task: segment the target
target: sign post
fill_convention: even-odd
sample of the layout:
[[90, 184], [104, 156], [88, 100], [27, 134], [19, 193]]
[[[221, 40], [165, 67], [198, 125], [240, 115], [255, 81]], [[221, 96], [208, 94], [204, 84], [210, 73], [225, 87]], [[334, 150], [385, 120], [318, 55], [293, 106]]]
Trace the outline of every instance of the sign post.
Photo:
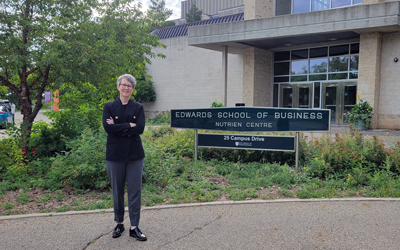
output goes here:
[[199, 130], [195, 129], [195, 158], [196, 162], [198, 158], [197, 152], [198, 154], [198, 131]]

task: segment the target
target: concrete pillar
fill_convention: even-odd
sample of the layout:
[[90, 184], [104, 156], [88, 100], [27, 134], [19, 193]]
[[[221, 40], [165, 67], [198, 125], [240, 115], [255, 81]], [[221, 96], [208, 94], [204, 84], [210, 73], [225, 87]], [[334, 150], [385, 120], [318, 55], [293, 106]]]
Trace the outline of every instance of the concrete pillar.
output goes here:
[[275, 0], [244, 0], [244, 20], [258, 19], [263, 18], [267, 18], [275, 16]]
[[246, 106], [252, 106], [267, 107], [272, 106], [273, 89], [272, 74], [273, 52], [265, 50], [254, 48], [248, 48], [243, 51], [243, 101]]
[[223, 98], [223, 103], [224, 107], [227, 107], [227, 93], [228, 75], [228, 46], [223, 46], [222, 60], [222, 64], [223, 82], [222, 88]]
[[377, 32], [372, 33], [368, 33], [360, 34], [359, 70], [358, 83], [357, 91], [363, 101], [368, 101], [373, 108], [374, 115], [371, 124], [372, 128], [378, 128], [379, 108], [380, 85], [381, 65], [382, 41], [382, 34]]

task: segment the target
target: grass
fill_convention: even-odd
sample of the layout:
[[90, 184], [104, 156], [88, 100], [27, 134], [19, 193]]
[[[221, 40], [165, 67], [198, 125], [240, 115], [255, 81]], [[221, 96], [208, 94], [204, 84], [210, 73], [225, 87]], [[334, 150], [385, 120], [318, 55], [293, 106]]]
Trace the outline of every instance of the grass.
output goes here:
[[[302, 154], [300, 168], [295, 169], [291, 161], [294, 155], [273, 152], [262, 155], [257, 151], [222, 150], [202, 151], [207, 155], [195, 162], [192, 158], [193, 148], [192, 131], [175, 132], [166, 126], [144, 132], [142, 138], [146, 153], [143, 175], [144, 182], [142, 186], [142, 206], [149, 206], [169, 204], [194, 203], [231, 200], [235, 201], [254, 199], [328, 198], [359, 197], [400, 197], [400, 147], [393, 147], [390, 152], [386, 152], [380, 141], [376, 137], [366, 141], [356, 131], [351, 134], [317, 138], [311, 144], [301, 140], [301, 148], [308, 151]], [[39, 207], [39, 212], [57, 212], [104, 209], [113, 208], [111, 191], [105, 179], [102, 191], [92, 187], [107, 174], [104, 167], [104, 155], [98, 154], [98, 144], [104, 148], [105, 141], [101, 141], [101, 136], [90, 133], [82, 133], [82, 140], [74, 141], [73, 150], [70, 154], [60, 155], [52, 159], [43, 158], [27, 166], [30, 168], [9, 167], [0, 184], [0, 215], [24, 213], [26, 208]], [[81, 161], [85, 157], [93, 162]], [[30, 191], [35, 188], [36, 196]]]
[[[231, 200], [236, 201], [254, 199], [267, 199], [298, 198], [302, 199], [319, 198], [341, 198], [358, 196], [375, 197], [400, 197], [400, 179], [389, 171], [385, 170], [378, 171], [370, 175], [364, 185], [356, 185], [351, 178], [333, 178], [321, 179], [307, 175], [307, 166], [296, 171], [287, 165], [254, 163], [242, 164], [239, 168], [237, 163], [231, 163], [215, 161], [198, 161], [195, 168], [190, 164], [179, 171], [183, 174], [170, 178], [167, 185], [163, 187], [148, 183], [142, 183], [142, 206], [152, 206], [164, 204], [174, 204], [204, 202], [209, 202], [221, 200]], [[47, 206], [41, 205], [40, 213], [107, 209], [113, 207], [111, 190], [100, 192], [95, 190], [81, 189], [75, 189], [73, 193], [74, 199], [65, 194], [65, 190], [47, 191], [33, 202], [45, 204], [59, 204], [51, 209]], [[15, 202], [6, 202], [0, 205], [0, 215], [10, 215], [28, 213], [17, 208], [32, 201], [28, 194], [27, 189], [23, 189], [16, 197]], [[187, 179], [190, 174], [190, 180]]]

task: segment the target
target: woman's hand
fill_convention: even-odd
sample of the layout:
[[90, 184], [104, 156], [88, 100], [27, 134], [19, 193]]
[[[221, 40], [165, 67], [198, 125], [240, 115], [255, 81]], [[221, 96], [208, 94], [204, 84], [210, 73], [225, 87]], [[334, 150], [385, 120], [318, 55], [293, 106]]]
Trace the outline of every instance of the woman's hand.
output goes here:
[[135, 127], [136, 125], [136, 123], [130, 123], [131, 128], [132, 127]]
[[113, 118], [111, 116], [109, 117], [111, 118], [106, 120], [107, 124], [114, 124]]

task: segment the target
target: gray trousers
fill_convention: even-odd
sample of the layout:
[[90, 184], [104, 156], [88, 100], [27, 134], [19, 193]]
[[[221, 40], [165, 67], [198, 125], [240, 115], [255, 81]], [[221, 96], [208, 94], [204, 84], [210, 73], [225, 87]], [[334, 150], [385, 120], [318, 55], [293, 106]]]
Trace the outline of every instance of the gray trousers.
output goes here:
[[138, 227], [140, 218], [141, 202], [142, 177], [143, 165], [143, 159], [133, 161], [125, 162], [106, 161], [106, 165], [110, 182], [111, 184], [113, 197], [114, 215], [114, 220], [119, 223], [122, 223], [124, 220], [125, 204], [124, 206], [125, 181], [127, 184], [129, 216], [131, 225]]

